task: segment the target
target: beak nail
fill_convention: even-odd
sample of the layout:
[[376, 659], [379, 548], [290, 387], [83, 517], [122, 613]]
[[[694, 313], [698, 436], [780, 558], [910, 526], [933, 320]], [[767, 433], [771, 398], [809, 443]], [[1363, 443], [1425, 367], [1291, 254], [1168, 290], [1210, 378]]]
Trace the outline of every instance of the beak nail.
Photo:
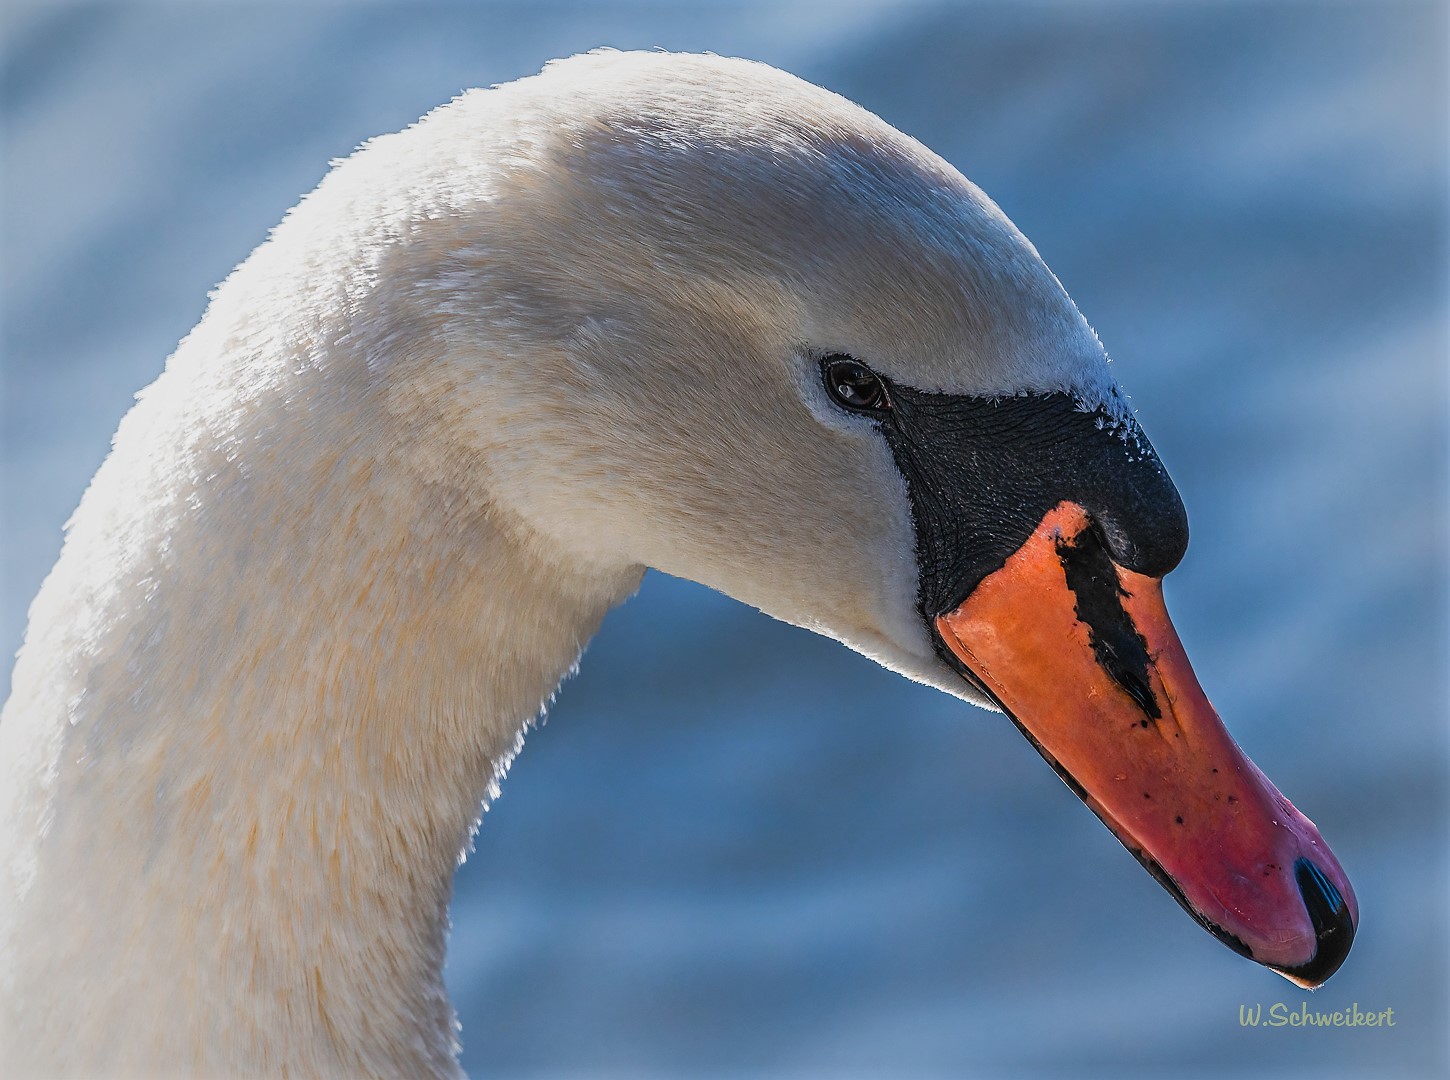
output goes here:
[[1356, 930], [1352, 915], [1339, 890], [1324, 872], [1309, 859], [1301, 857], [1294, 864], [1295, 879], [1317, 938], [1316, 952], [1309, 962], [1292, 969], [1281, 969], [1283, 973], [1297, 983], [1311, 988], [1319, 986], [1338, 970], [1349, 952]]

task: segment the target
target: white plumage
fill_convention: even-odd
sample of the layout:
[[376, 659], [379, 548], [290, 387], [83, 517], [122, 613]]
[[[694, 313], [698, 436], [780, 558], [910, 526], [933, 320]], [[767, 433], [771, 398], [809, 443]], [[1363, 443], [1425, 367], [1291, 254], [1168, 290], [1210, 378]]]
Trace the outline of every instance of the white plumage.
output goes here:
[[815, 367], [820, 350], [880, 357], [887, 374], [921, 388], [992, 396], [1064, 388], [1091, 406], [1115, 407], [1105, 357], [1094, 335], [1031, 246], [986, 197], [937, 156], [847, 101], [763, 65], [714, 57], [600, 53], [553, 64], [537, 77], [465, 96], [346, 159], [218, 289], [206, 314], [131, 412], [71, 522], [63, 555], [35, 601], [0, 735], [0, 1074], [23, 1075], [457, 1075], [455, 1024], [441, 976], [451, 875], [479, 814], [536, 715], [609, 609], [633, 592], [645, 566], [692, 578], [850, 646], [913, 678], [970, 696], [935, 654], [917, 615], [910, 515], [900, 477], [869, 425], [830, 406]]

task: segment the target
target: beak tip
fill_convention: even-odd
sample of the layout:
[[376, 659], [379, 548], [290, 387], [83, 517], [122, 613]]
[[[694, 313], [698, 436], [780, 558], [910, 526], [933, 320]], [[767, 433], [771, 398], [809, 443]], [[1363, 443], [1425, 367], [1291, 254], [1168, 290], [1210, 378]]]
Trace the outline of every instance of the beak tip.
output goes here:
[[1315, 933], [1316, 947], [1314, 954], [1306, 963], [1290, 968], [1274, 968], [1278, 972], [1305, 989], [1316, 989], [1329, 979], [1341, 966], [1349, 953], [1356, 931], [1356, 919], [1340, 890], [1323, 870], [1308, 858], [1300, 857], [1294, 864], [1295, 879]]

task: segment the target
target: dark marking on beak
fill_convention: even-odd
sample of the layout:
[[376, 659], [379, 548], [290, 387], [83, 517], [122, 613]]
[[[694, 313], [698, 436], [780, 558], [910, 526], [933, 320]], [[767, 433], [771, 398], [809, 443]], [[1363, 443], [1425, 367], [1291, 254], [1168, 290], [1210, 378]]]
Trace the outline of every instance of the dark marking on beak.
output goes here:
[[1076, 617], [1088, 628], [1090, 641], [1097, 662], [1140, 708], [1148, 719], [1157, 720], [1162, 715], [1148, 676], [1149, 658], [1146, 642], [1122, 604], [1123, 591], [1116, 568], [1106, 548], [1093, 529], [1087, 529], [1072, 538], [1058, 540], [1057, 552], [1066, 576], [1066, 583], [1074, 596]]

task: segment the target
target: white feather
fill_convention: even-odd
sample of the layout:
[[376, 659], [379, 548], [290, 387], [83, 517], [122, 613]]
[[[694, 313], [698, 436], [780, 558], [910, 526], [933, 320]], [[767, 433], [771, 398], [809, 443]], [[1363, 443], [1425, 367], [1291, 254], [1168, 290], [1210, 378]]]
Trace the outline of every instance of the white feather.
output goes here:
[[216, 291], [206, 315], [128, 416], [71, 522], [63, 554], [35, 601], [0, 733], [0, 1074], [456, 1076], [456, 1025], [441, 978], [452, 870], [523, 736], [609, 608], [633, 592], [646, 565], [692, 578], [854, 647], [910, 677], [964, 693], [936, 658], [916, 615], [913, 540], [903, 483], [875, 432], [824, 400], [812, 350], [849, 352], [918, 387], [987, 395], [1065, 388], [1095, 407], [1116, 402], [1100, 344], [1031, 246], [988, 199], [942, 160], [854, 104], [763, 65], [714, 57], [597, 53], [550, 65], [540, 76], [459, 98], [406, 131], [374, 140], [338, 166]]

